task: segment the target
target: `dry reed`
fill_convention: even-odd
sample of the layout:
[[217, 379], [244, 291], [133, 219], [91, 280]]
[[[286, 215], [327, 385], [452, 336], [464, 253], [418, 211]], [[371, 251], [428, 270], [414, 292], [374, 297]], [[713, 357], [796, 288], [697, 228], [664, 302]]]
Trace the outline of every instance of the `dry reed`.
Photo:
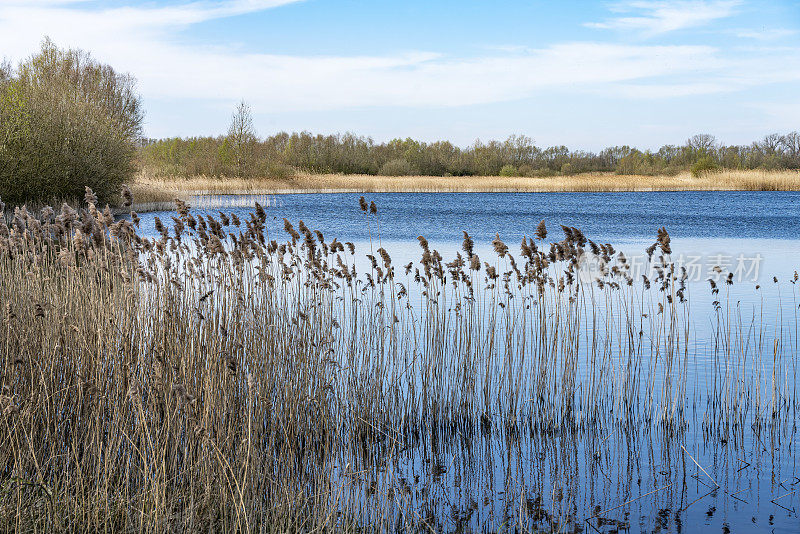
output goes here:
[[299, 173], [287, 179], [256, 178], [252, 179], [198, 177], [186, 178], [161, 178], [142, 172], [135, 182], [142, 188], [159, 188], [169, 191], [174, 195], [209, 193], [229, 194], [246, 193], [325, 192], [545, 192], [570, 191], [597, 192], [606, 191], [763, 190], [800, 190], [800, 171], [789, 171], [726, 170], [706, 173], [696, 178], [687, 172], [674, 175], [652, 176], [593, 173], [547, 177], [509, 177], [487, 176], [444, 177], [434, 176], [390, 176], [322, 174]]
[[[544, 222], [516, 255], [497, 235], [493, 257], [477, 258], [472, 239], [465, 233], [463, 252], [448, 262], [420, 236], [421, 261], [398, 270], [380, 243], [377, 206], [362, 202], [378, 249], [367, 256], [370, 270], [358, 272], [354, 247], [285, 220], [286, 241], [268, 235], [266, 210], [259, 205], [248, 219], [196, 214], [181, 200], [171, 226], [156, 218], [157, 239], [138, 236], [136, 218], [114, 220], [87, 189], [86, 208], [45, 209], [37, 216], [22, 208], [0, 223], [0, 300], [2, 304], [0, 398], [0, 527], [4, 530], [123, 530], [354, 531], [371, 524], [405, 531], [432, 527], [443, 515], [452, 526], [468, 520], [480, 505], [446, 511], [428, 497], [438, 487], [424, 482], [456, 474], [439, 458], [441, 450], [501, 435], [563, 461], [553, 473], [535, 476], [534, 486], [554, 488], [546, 505], [527, 495], [525, 483], [507, 483], [504, 500], [519, 503], [519, 517], [498, 516], [497, 523], [558, 530], [581, 519], [558, 503], [581, 493], [569, 444], [603, 435], [622, 441], [646, 429], [678, 444], [700, 405], [703, 431], [733, 440], [747, 428], [764, 428], [773, 439], [796, 415], [796, 333], [741, 319], [722, 294], [716, 316], [713, 379], [706, 388], [688, 388], [687, 369], [693, 358], [685, 277], [670, 260], [670, 235], [662, 228], [649, 252], [657, 275], [644, 283], [633, 279], [628, 262], [612, 245], [590, 242], [579, 229], [563, 227], [563, 239], [548, 244]], [[420, 447], [434, 455], [423, 475], [397, 470], [403, 451]], [[616, 458], [612, 443], [600, 443], [596, 458]], [[583, 268], [588, 260], [599, 266], [598, 274], [586, 279]], [[601, 510], [615, 509], [605, 496], [593, 501]], [[470, 488], [484, 483], [465, 469]], [[507, 465], [507, 474], [525, 478], [517, 466]], [[754, 346], [751, 325], [763, 339]]]

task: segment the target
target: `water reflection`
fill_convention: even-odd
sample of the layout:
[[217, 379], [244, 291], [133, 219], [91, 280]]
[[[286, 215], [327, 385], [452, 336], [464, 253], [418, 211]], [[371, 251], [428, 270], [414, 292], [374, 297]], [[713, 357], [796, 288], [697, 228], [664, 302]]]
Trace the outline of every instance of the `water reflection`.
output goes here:
[[[364, 438], [341, 440], [360, 447], [338, 451], [334, 474], [340, 483], [339, 505], [364, 525], [389, 524], [400, 530], [507, 530], [578, 532], [660, 531], [697, 532], [706, 528], [734, 532], [754, 530], [797, 531], [798, 480], [796, 419], [797, 305], [792, 275], [800, 257], [798, 195], [792, 193], [566, 194], [462, 195], [373, 195], [379, 207], [378, 220], [366, 218], [357, 208], [357, 195], [288, 195], [269, 200], [270, 234], [284, 240], [282, 217], [298, 220], [330, 237], [355, 241], [359, 271], [371, 270], [366, 253], [388, 248], [395, 266], [420, 259], [419, 234], [448, 261], [460, 250], [461, 229], [471, 231], [480, 257], [492, 258], [491, 243], [497, 232], [513, 244], [534, 233], [539, 220], [579, 227], [592, 239], [612, 242], [630, 258], [640, 256], [663, 225], [675, 236], [671, 248], [699, 265], [698, 274], [685, 282], [693, 306], [675, 319], [682, 345], [668, 349], [687, 356], [674, 362], [688, 389], [669, 389], [660, 378], [664, 355], [659, 340], [626, 340], [628, 325], [615, 323], [627, 310], [614, 309], [594, 322], [577, 322], [578, 341], [602, 331], [614, 332], [617, 352], [608, 351], [599, 372], [614, 376], [637, 404], [650, 395], [658, 403], [684, 411], [677, 427], [655, 425], [646, 417], [627, 425], [602, 424], [615, 416], [597, 411], [620, 410], [617, 393], [590, 395], [581, 389], [576, 396], [592, 401], [576, 407], [576, 413], [587, 415], [583, 425], [541, 424], [536, 410], [514, 405], [513, 411], [481, 417], [480, 422], [430, 419], [421, 410], [413, 423], [398, 429], [381, 425]], [[519, 356], [518, 348], [530, 342], [516, 333], [506, 347], [494, 353], [497, 362], [520, 362], [519, 380], [533, 382], [537, 367]], [[725, 284], [726, 274], [735, 272], [737, 257], [759, 258], [757, 273], [747, 268], [732, 287]], [[409, 313], [399, 318], [401, 325], [412, 324], [425, 308], [425, 294], [411, 293]], [[629, 373], [625, 362], [614, 359], [629, 350], [644, 357], [645, 368]], [[789, 408], [776, 418], [768, 397], [777, 384]], [[633, 314], [649, 320], [662, 312], [650, 301]], [[499, 339], [511, 331], [512, 315], [492, 324]], [[594, 367], [579, 366], [578, 385], [592, 385]], [[593, 353], [583, 345], [568, 356], [587, 360]], [[217, 199], [203, 199], [207, 213], [216, 213]], [[443, 354], [460, 358], [458, 339]], [[157, 214], [142, 216], [145, 233]], [[238, 197], [226, 205], [247, 204], [252, 198]], [[424, 379], [422, 364], [408, 376]], [[369, 376], [352, 375], [342, 387]], [[562, 348], [548, 353], [559, 364]], [[414, 398], [412, 381], [403, 395]], [[719, 291], [712, 293], [708, 278], [716, 282]], [[443, 316], [457, 322], [450, 307]], [[375, 349], [368, 354], [376, 359], [383, 354]], [[342, 435], [356, 431], [345, 426]]]

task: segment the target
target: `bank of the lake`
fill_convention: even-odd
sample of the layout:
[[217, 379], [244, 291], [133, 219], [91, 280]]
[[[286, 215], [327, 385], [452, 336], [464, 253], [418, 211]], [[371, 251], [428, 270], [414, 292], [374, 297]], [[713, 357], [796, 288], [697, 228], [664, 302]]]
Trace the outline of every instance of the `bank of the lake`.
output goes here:
[[559, 176], [536, 177], [462, 176], [388, 176], [298, 173], [286, 178], [265, 177], [253, 179], [198, 176], [190, 178], [159, 176], [144, 171], [137, 176], [133, 189], [138, 202], [144, 205], [199, 194], [239, 194], [256, 193], [269, 194], [317, 192], [571, 192], [632, 191], [800, 191], [800, 171], [756, 171], [752, 170], [734, 171], [727, 170], [694, 177], [688, 172], [672, 175], [645, 176], [641, 175], [620, 175], [612, 173], [589, 173]]

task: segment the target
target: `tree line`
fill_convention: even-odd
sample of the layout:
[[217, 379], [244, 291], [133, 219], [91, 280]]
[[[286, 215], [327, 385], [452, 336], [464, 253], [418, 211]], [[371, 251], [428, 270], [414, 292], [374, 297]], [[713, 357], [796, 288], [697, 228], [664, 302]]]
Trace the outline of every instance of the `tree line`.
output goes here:
[[800, 169], [800, 134], [795, 131], [784, 135], [773, 134], [749, 145], [724, 145], [708, 134], [695, 135], [681, 145], [665, 145], [656, 151], [642, 150], [626, 145], [610, 147], [598, 152], [571, 150], [567, 146], [537, 147], [531, 138], [523, 135], [513, 135], [503, 141], [476, 142], [464, 149], [444, 140], [428, 143], [408, 138], [379, 143], [370, 138], [353, 134], [317, 135], [308, 132], [290, 133], [283, 132], [259, 139], [253, 128], [249, 108], [243, 101], [235, 112], [227, 135], [214, 137], [169, 138], [144, 142], [139, 155], [141, 165], [156, 174], [171, 176], [289, 177], [296, 170], [312, 173], [333, 173], [378, 175], [485, 176], [542, 176], [565, 175], [587, 172], [614, 172], [622, 174], [658, 175], [692, 171], [695, 175], [716, 169]]

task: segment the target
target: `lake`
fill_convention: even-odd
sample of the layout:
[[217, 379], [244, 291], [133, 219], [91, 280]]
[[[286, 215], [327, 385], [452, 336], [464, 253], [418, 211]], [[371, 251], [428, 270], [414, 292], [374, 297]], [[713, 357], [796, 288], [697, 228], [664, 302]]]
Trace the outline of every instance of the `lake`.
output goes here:
[[[342, 241], [383, 243], [397, 245], [395, 252], [404, 259], [418, 256], [417, 236], [425, 236], [433, 247], [454, 251], [461, 246], [462, 231], [467, 231], [479, 247], [487, 250], [496, 233], [517, 252], [522, 236], [532, 237], [540, 220], [547, 222], [552, 238], [561, 239], [560, 225], [576, 227], [597, 242], [610, 243], [632, 255], [644, 253], [644, 248], [654, 241], [658, 227], [666, 227], [673, 240], [673, 249], [688, 258], [700, 255], [705, 276], [718, 258], [735, 269], [738, 257], [752, 258], [760, 254], [763, 258], [756, 279], [760, 281], [793, 273], [800, 258], [800, 192], [621, 192], [617, 193], [378, 193], [365, 195], [378, 206], [378, 224], [368, 226], [358, 206], [359, 194], [218, 195], [201, 196], [192, 202], [196, 212], [214, 215], [220, 210], [245, 216], [258, 200], [267, 207], [272, 223], [267, 223], [273, 236], [285, 238], [282, 219], [286, 218], [295, 224], [301, 219], [310, 228]], [[173, 213], [156, 212], [142, 214], [142, 234], [154, 236], [153, 218], [158, 215], [167, 222]]]
[[[747, 532], [752, 531], [799, 532], [800, 468], [796, 452], [797, 318], [795, 271], [800, 264], [800, 192], [641, 192], [633, 193], [389, 193], [364, 195], [377, 206], [377, 216], [369, 217], [359, 209], [359, 194], [315, 194], [208, 196], [192, 199], [193, 213], [216, 216], [220, 210], [245, 220], [257, 201], [266, 207], [268, 239], [287, 240], [283, 218], [324, 234], [325, 240], [351, 241], [357, 246], [355, 260], [362, 274], [371, 270], [365, 255], [384, 246], [396, 266], [421, 259], [420, 235], [449, 262], [462, 247], [463, 230], [473, 238], [477, 255], [495, 265], [492, 241], [499, 235], [519, 262], [520, 241], [534, 237], [542, 219], [549, 229], [548, 242], [565, 239], [560, 225], [579, 228], [587, 238], [624, 252], [634, 282], [657, 277], [645, 253], [663, 226], [671, 238], [671, 258], [679, 269], [685, 266], [689, 304], [671, 319], [681, 341], [675, 365], [687, 388], [675, 388], [661, 376], [664, 356], [660, 339], [625, 342], [627, 310], [615, 308], [594, 321], [574, 323], [581, 345], [572, 355], [558, 349], [559, 358], [575, 357], [582, 362], [596, 355], [587, 340], [600, 331], [619, 332], [614, 343], [601, 345], [602, 373], [615, 373], [612, 385], [595, 396], [582, 391], [598, 381], [591, 366], [578, 364], [578, 424], [542, 425], [537, 419], [534, 398], [512, 408], [504, 400], [479, 426], [419, 418], [429, 431], [419, 435], [401, 428], [386, 429], [363, 456], [347, 452], [334, 468], [336, 478], [352, 480], [345, 501], [365, 524], [383, 522], [401, 530], [423, 522], [443, 531], [498, 531], [510, 523], [545, 532]], [[664, 428], [647, 415], [626, 424], [608, 424], [608, 410], [620, 410], [621, 388], [630, 387], [636, 404], [646, 397], [680, 412], [680, 426]], [[504, 369], [512, 354], [522, 371], [511, 375], [538, 392], [529, 372], [537, 368], [517, 352], [531, 340], [512, 331], [515, 310], [493, 324], [499, 338], [509, 334], [510, 343], [487, 360]], [[431, 314], [419, 287], [409, 314], [401, 316], [403, 326]], [[782, 415], [769, 419], [770, 402], [752, 399], [775, 389], [785, 394]], [[644, 368], [625, 375], [624, 351], [611, 345], [642, 351]], [[141, 233], [156, 238], [155, 217], [169, 223], [171, 212], [142, 213]], [[654, 322], [656, 299], [634, 313], [661, 333], [670, 327]], [[741, 399], [739, 419], [718, 414], [718, 402], [730, 410], [731, 396]], [[413, 399], [414, 379], [428, 380], [422, 369], [411, 374], [404, 394]], [[461, 341], [453, 334], [453, 346], [443, 357], [457, 357]], [[507, 300], [509, 311], [529, 301]], [[554, 372], [552, 384], [559, 385], [564, 377]], [[711, 292], [710, 277], [720, 290]], [[442, 313], [456, 323], [459, 316]]]

